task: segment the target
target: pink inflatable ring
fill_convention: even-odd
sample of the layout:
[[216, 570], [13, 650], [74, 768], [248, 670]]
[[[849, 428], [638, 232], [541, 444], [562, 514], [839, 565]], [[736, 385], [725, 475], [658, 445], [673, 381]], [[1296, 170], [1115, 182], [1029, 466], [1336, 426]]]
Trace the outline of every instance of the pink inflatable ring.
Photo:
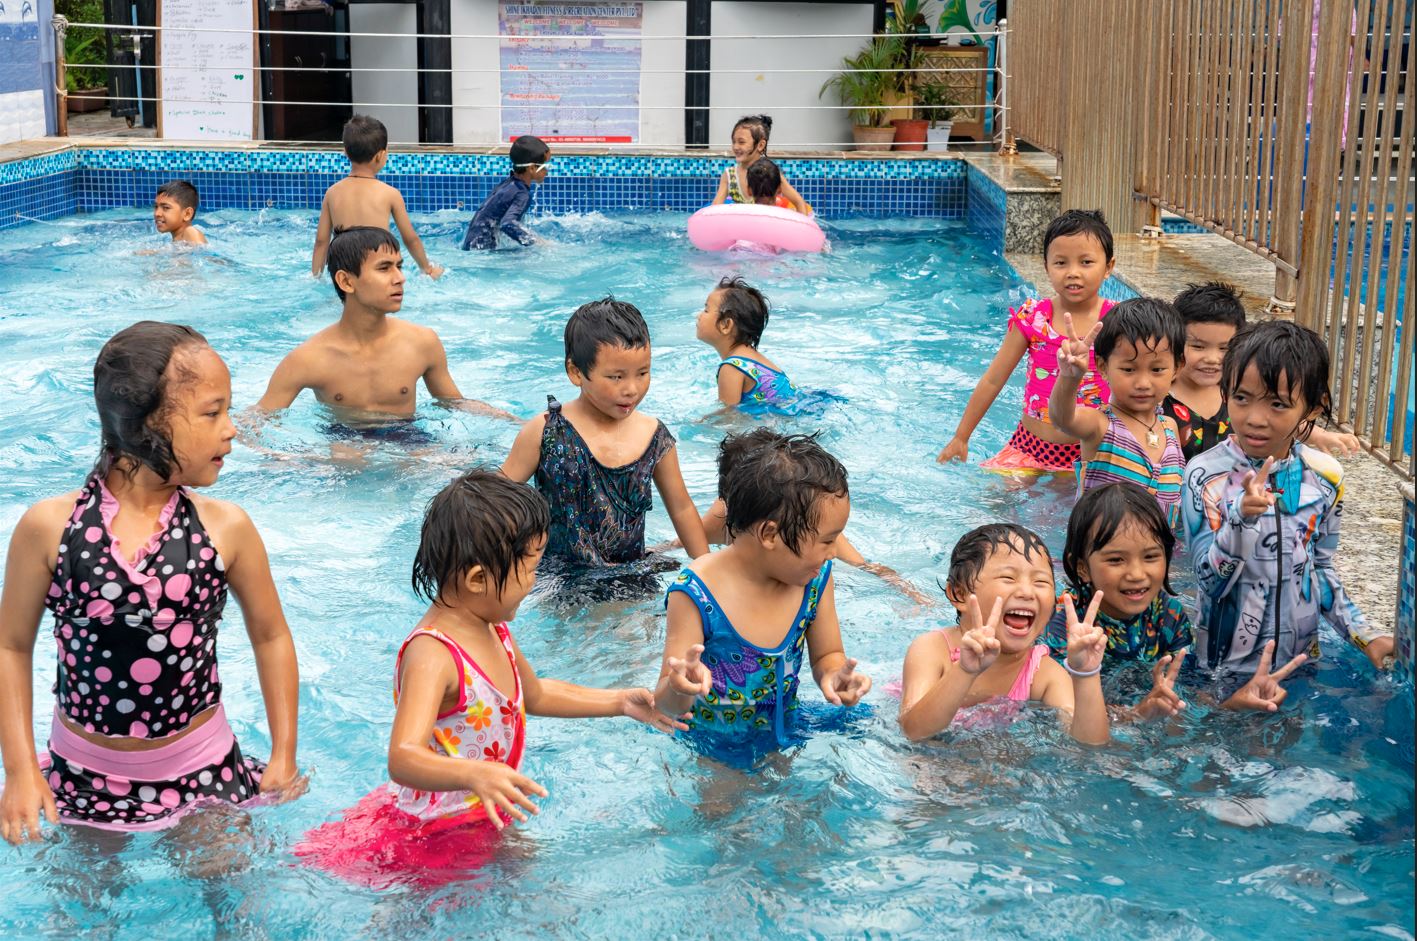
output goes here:
[[825, 243], [825, 236], [813, 217], [773, 206], [733, 204], [709, 205], [693, 214], [688, 222], [688, 238], [698, 249], [709, 251], [724, 251], [738, 242], [757, 243], [792, 252], [821, 252]]

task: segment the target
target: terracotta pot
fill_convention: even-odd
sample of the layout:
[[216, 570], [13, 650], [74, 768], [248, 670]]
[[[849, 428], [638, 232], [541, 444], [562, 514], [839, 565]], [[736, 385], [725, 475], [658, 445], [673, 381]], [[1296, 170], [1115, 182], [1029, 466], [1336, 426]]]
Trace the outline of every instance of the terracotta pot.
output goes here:
[[895, 129], [891, 127], [875, 127], [860, 125], [853, 125], [853, 137], [856, 149], [864, 151], [888, 151], [895, 135]]
[[894, 144], [893, 149], [897, 151], [925, 151], [926, 134], [930, 123], [926, 120], [908, 119], [896, 119], [891, 122], [895, 129], [893, 137]]
[[69, 93], [66, 98], [68, 113], [85, 113], [98, 111], [108, 106], [106, 86], [88, 89], [81, 89]]

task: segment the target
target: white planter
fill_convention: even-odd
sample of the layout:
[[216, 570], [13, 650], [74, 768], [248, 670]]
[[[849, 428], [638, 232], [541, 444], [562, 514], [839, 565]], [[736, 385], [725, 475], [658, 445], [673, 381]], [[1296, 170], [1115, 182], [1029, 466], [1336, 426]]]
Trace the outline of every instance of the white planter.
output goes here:
[[952, 126], [952, 122], [939, 122], [928, 128], [926, 134], [927, 140], [926, 151], [947, 151]]

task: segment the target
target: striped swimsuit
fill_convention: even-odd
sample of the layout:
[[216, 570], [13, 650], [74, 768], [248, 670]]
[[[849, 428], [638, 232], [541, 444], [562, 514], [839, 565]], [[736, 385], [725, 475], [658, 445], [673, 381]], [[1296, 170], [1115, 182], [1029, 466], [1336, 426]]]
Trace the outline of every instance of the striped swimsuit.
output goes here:
[[[1079, 496], [1086, 490], [1121, 481], [1144, 487], [1156, 497], [1173, 528], [1179, 521], [1181, 492], [1185, 459], [1177, 436], [1169, 425], [1164, 428], [1166, 442], [1159, 464], [1153, 464], [1142, 445], [1108, 404], [1102, 410], [1109, 420], [1109, 427], [1093, 457], [1078, 464]], [[1157, 412], [1158, 422], [1164, 415], [1159, 407]]]

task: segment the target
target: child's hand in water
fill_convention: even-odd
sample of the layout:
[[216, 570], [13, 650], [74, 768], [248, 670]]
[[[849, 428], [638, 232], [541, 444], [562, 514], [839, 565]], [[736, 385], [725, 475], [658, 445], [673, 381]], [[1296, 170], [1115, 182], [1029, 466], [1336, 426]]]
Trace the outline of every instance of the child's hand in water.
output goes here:
[[700, 658], [705, 648], [703, 644], [696, 644], [690, 647], [684, 659], [669, 657], [667, 664], [670, 689], [681, 695], [697, 698], [706, 697], [712, 690], [712, 675], [709, 669], [701, 662]]
[[836, 705], [853, 706], [858, 703], [871, 688], [872, 682], [869, 676], [855, 672], [858, 661], [848, 657], [843, 665], [823, 678], [821, 686], [824, 695], [828, 702]]
[[525, 823], [528, 819], [522, 808], [534, 815], [540, 810], [531, 799], [532, 794], [545, 798], [549, 794], [544, 787], [500, 761], [476, 760], [458, 763], [466, 765], [469, 779], [466, 789], [478, 797], [488, 812], [488, 818], [496, 829], [501, 831], [506, 825], [499, 810], [518, 823]]
[[1084, 338], [1079, 338], [1076, 333], [1070, 313], [1064, 313], [1065, 337], [1058, 352], [1059, 376], [1065, 378], [1080, 378], [1085, 375], [1090, 366], [1089, 357], [1094, 342], [1102, 327], [1100, 319]]
[[1096, 590], [1081, 622], [1079, 621], [1071, 594], [1064, 594], [1063, 604], [1067, 625], [1067, 666], [1073, 674], [1093, 674], [1099, 671], [1106, 649], [1107, 641], [1106, 632], [1094, 624], [1104, 593]]
[[427, 273], [431, 279], [436, 280], [440, 278], [444, 274], [446, 269], [443, 266], [431, 263]]
[[1275, 713], [1287, 696], [1287, 691], [1279, 684], [1308, 659], [1307, 654], [1300, 654], [1291, 659], [1285, 666], [1274, 672], [1270, 671], [1275, 645], [1275, 641], [1269, 641], [1263, 649], [1256, 673], [1249, 681], [1222, 704], [1224, 708], [1236, 710], [1245, 709]]
[[1153, 668], [1153, 686], [1146, 696], [1135, 708], [1136, 717], [1146, 721], [1174, 716], [1186, 706], [1176, 692], [1174, 686], [1182, 664], [1184, 651], [1173, 655], [1169, 654], [1158, 660]]
[[968, 442], [956, 436], [942, 449], [937, 457], [937, 463], [949, 463], [954, 461], [967, 462], [968, 458]]
[[1002, 615], [1003, 598], [997, 598], [987, 621], [982, 617], [977, 596], [971, 593], [967, 602], [967, 613], [971, 623], [976, 625], [962, 635], [958, 665], [965, 672], [976, 676], [988, 669], [998, 658], [1002, 648], [996, 634]]
[[1243, 493], [1241, 497], [1240, 510], [1243, 517], [1250, 518], [1261, 516], [1273, 506], [1276, 498], [1273, 492], [1269, 490], [1268, 483], [1274, 461], [1273, 457], [1268, 457], [1258, 472], [1250, 470], [1243, 479]]
[[621, 694], [622, 715], [651, 726], [660, 731], [671, 734], [676, 730], [687, 731], [690, 727], [679, 718], [668, 716], [657, 708], [653, 693], [645, 688], [623, 690]]

